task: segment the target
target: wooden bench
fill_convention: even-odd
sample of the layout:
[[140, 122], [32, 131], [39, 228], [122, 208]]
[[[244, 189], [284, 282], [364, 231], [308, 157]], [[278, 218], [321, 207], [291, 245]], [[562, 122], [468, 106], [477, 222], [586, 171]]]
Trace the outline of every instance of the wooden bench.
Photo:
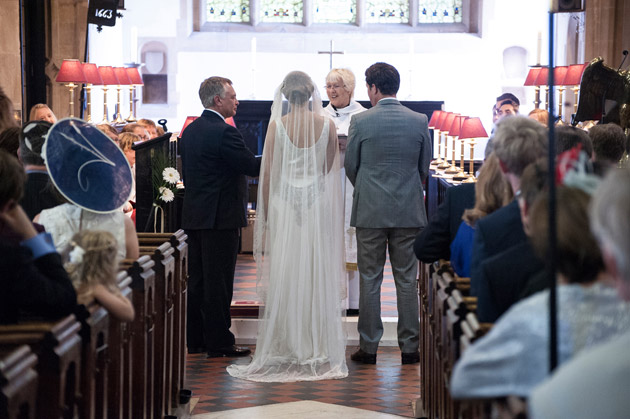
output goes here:
[[79, 333], [81, 326], [73, 314], [58, 321], [52, 322], [34, 322], [0, 326], [0, 347], [4, 350], [16, 349], [21, 346], [28, 345], [38, 358], [36, 369], [38, 376], [36, 418], [78, 418], [80, 394], [79, 387], [81, 372], [81, 360], [82, 342]]
[[0, 348], [0, 417], [8, 419], [36, 419], [36, 406], [38, 382], [38, 378], [35, 368], [37, 362], [37, 358], [28, 345], [23, 345], [13, 348]]
[[131, 337], [133, 374], [132, 379], [132, 418], [137, 419], [152, 419], [154, 415], [154, 333], [156, 325], [154, 320], [156, 316], [155, 307], [155, 271], [153, 270], [155, 263], [149, 256], [145, 255], [136, 260], [125, 260], [121, 263], [121, 267], [125, 268], [131, 278], [132, 300], [135, 311], [135, 318], [131, 325]]

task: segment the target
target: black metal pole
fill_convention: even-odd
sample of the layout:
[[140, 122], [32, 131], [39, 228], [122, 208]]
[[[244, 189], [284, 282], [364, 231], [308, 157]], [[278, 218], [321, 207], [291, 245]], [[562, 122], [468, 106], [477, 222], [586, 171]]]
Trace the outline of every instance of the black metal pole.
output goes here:
[[549, 110], [550, 114], [549, 123], [549, 142], [548, 146], [549, 174], [549, 220], [549, 282], [550, 286], [549, 303], [549, 339], [549, 366], [550, 372], [554, 370], [558, 364], [557, 337], [557, 296], [556, 263], [557, 248], [556, 207], [555, 164], [555, 135], [554, 128], [557, 117], [555, 111], [553, 86], [554, 88], [554, 14], [550, 10], [549, 15], [549, 68], [548, 77], [549, 99]]

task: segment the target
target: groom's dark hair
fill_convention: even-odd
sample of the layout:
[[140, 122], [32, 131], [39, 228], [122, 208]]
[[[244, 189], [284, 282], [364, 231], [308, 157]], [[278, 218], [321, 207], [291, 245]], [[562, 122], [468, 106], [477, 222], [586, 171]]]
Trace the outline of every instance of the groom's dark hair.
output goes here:
[[400, 76], [395, 67], [386, 63], [379, 62], [371, 65], [365, 72], [367, 86], [375, 85], [380, 92], [385, 95], [393, 95], [397, 93], [400, 85]]

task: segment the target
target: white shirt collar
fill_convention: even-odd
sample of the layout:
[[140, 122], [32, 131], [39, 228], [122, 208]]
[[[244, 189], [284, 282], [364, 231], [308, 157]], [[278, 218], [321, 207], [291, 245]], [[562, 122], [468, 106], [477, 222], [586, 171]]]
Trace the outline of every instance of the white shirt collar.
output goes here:
[[209, 108], [205, 108], [205, 110], [207, 110], [213, 112], [221, 117], [221, 119], [225, 121], [225, 118], [220, 113], [213, 109]]

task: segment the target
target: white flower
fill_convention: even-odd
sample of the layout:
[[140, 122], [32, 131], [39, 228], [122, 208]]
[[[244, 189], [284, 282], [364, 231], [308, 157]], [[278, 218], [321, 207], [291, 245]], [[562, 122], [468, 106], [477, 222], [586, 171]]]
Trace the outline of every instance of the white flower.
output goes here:
[[74, 248], [73, 249], [69, 254], [69, 259], [70, 263], [76, 264], [80, 264], [83, 260], [83, 255], [85, 254], [85, 250], [81, 247], [77, 245], [76, 244]]
[[172, 190], [168, 188], [164, 187], [160, 187], [159, 189], [160, 197], [159, 197], [162, 201], [166, 202], [170, 202], [174, 200], [174, 194]]
[[171, 167], [168, 167], [163, 170], [162, 174], [165, 181], [171, 184], [175, 184], [180, 180], [180, 176], [177, 170]]

